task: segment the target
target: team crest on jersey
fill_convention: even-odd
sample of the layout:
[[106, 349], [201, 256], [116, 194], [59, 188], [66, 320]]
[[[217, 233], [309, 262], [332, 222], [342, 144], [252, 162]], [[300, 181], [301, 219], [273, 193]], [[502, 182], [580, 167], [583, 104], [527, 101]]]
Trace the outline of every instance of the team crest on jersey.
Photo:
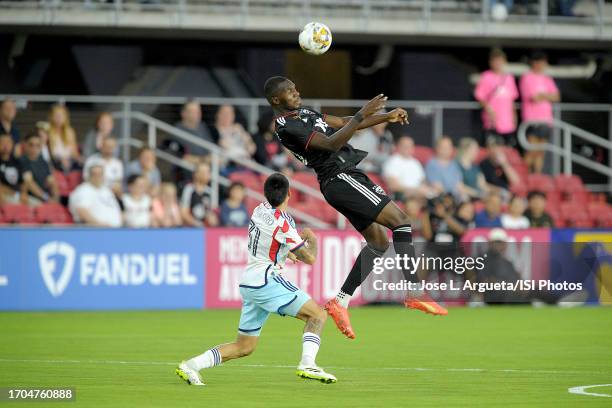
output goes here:
[[321, 129], [323, 131], [321, 132], [326, 132], [329, 125], [321, 118], [317, 118], [315, 122], [314, 127], [317, 127]]
[[379, 194], [380, 195], [385, 195], [386, 193], [384, 189], [379, 185], [375, 185], [373, 188], [375, 192]]
[[314, 114], [315, 113], [307, 109], [303, 108], [302, 110], [301, 108], [300, 114], [306, 114], [306, 115], [310, 114]]

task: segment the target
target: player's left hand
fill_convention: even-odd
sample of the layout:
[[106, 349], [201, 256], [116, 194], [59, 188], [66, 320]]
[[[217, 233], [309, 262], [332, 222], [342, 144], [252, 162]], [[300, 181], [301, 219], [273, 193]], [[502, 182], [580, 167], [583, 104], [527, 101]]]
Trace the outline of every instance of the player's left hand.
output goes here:
[[398, 122], [403, 125], [405, 125], [409, 124], [407, 112], [404, 109], [400, 108], [395, 108], [387, 114], [388, 116], [388, 122], [395, 123], [393, 122]]

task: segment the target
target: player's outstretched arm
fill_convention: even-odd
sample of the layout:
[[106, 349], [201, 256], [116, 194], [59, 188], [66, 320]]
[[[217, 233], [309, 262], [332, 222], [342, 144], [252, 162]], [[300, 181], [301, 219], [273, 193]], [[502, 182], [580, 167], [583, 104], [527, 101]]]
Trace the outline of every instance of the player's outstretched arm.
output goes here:
[[300, 235], [302, 236], [302, 239], [307, 243], [296, 250], [293, 253], [298, 260], [310, 265], [315, 264], [318, 250], [317, 245], [317, 240], [315, 234], [309, 228], [305, 228]]
[[[403, 108], [396, 108], [391, 111], [386, 113], [380, 113], [374, 114], [362, 120], [357, 129], [364, 129], [381, 123], [390, 122], [398, 122], [404, 125], [408, 124], [408, 114]], [[338, 117], [330, 115], [326, 115], [326, 121], [332, 128], [339, 128], [345, 125], [353, 118], [352, 116], [342, 117]]]
[[332, 135], [328, 137], [318, 132], [315, 132], [310, 140], [309, 147], [314, 149], [332, 151], [337, 151], [348, 142], [360, 125], [363, 120], [370, 117], [380, 110], [384, 108], [387, 97], [381, 94], [371, 100], [362, 107], [357, 114], [350, 119], [346, 124]]

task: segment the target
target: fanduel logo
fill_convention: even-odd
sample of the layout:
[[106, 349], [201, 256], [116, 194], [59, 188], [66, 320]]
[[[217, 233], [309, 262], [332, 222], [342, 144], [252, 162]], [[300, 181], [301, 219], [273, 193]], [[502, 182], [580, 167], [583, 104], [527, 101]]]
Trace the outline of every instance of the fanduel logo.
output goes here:
[[[75, 259], [75, 248], [66, 242], [56, 241], [51, 241], [40, 247], [38, 253], [40, 270], [45, 284], [52, 296], [57, 297], [63, 293], [69, 282], [73, 271]], [[57, 271], [58, 265], [58, 259], [63, 257], [64, 259], [62, 271]]]
[[[62, 295], [71, 279], [77, 261], [80, 286], [136, 286], [147, 284], [156, 286], [161, 285], [197, 285], [197, 275], [190, 274], [189, 255], [185, 253], [80, 253], [77, 260], [75, 247], [65, 242], [53, 241], [39, 247], [39, 265], [43, 279], [50, 293], [55, 297]], [[62, 271], [58, 271], [60, 258], [64, 259]]]

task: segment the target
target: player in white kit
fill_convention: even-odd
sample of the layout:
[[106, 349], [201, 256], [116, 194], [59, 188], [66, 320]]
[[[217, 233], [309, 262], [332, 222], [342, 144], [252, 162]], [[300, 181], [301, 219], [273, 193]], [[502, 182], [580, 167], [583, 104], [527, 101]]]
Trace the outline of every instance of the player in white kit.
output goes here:
[[213, 367], [230, 360], [250, 355], [255, 349], [263, 325], [272, 312], [284, 316], [288, 315], [304, 321], [305, 325], [302, 338], [303, 346], [302, 358], [295, 373], [300, 377], [318, 380], [325, 383], [333, 383], [337, 381], [336, 377], [317, 366], [315, 360], [321, 342], [320, 335], [327, 316], [326, 312], [313, 301], [308, 294], [284, 279], [281, 273], [287, 257], [310, 264], [315, 263], [317, 252], [317, 242], [314, 233], [306, 227], [300, 235], [296, 229], [294, 220], [286, 211], [290, 196], [288, 179], [281, 174], [277, 173], [269, 176], [264, 185], [264, 192], [267, 202], [261, 203], [253, 212], [249, 226], [248, 249], [249, 253], [247, 266], [240, 281], [240, 291], [243, 302], [237, 337], [234, 342], [216, 346], [199, 355], [181, 363], [175, 372], [190, 385], [204, 385], [199, 374], [200, 370]]

